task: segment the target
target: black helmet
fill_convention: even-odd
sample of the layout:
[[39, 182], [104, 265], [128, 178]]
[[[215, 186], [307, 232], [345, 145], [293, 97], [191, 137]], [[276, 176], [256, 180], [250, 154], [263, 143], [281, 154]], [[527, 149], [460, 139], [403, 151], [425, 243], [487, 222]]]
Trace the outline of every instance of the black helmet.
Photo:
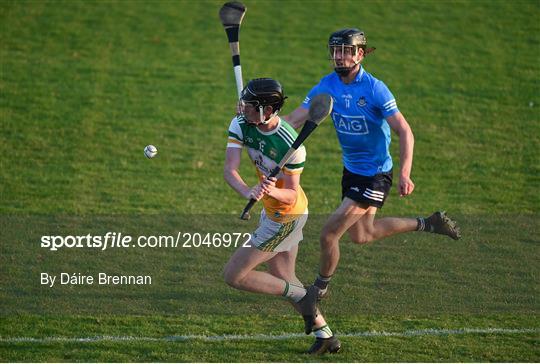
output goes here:
[[287, 97], [284, 94], [281, 84], [276, 80], [269, 78], [259, 78], [249, 81], [246, 87], [242, 90], [240, 99], [244, 102], [251, 104], [256, 107], [261, 106], [272, 106], [274, 113], [280, 110], [284, 103], [284, 101]]
[[328, 45], [331, 46], [341, 45], [350, 46], [356, 46], [366, 50], [367, 40], [364, 32], [356, 28], [346, 28], [337, 31], [331, 34], [330, 36]]

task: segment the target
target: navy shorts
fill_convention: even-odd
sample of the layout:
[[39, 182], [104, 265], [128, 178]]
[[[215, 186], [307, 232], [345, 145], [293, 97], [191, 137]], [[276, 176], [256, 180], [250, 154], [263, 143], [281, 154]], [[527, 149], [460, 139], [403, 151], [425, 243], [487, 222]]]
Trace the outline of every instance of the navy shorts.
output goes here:
[[380, 208], [383, 206], [392, 185], [392, 171], [377, 174], [373, 176], [364, 176], [355, 174], [344, 168], [343, 170], [342, 185], [342, 198], [347, 197], [357, 202]]

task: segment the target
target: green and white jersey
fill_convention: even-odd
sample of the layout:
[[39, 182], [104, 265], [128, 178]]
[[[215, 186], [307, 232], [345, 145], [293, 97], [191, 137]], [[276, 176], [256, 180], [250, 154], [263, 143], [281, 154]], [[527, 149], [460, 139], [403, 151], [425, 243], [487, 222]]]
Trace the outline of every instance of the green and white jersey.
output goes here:
[[[241, 116], [237, 116], [230, 123], [227, 148], [246, 148], [249, 156], [256, 168], [259, 180], [270, 174], [290, 148], [297, 136], [296, 131], [287, 123], [280, 118], [276, 128], [268, 132], [261, 131], [254, 125], [250, 124]], [[262, 201], [268, 217], [277, 222], [286, 222], [296, 219], [307, 211], [307, 198], [302, 188], [298, 185], [296, 201], [291, 205], [285, 204], [267, 195], [263, 196]], [[306, 157], [306, 148], [302, 144], [291, 157], [288, 162], [277, 176], [276, 188], [283, 188], [284, 184], [283, 178], [284, 174], [294, 175], [302, 173]]]
[[[296, 131], [287, 123], [280, 118], [277, 127], [271, 131], [267, 132], [260, 131], [255, 125], [250, 124], [241, 116], [237, 116], [232, 121], [229, 128], [227, 147], [247, 148], [249, 156], [260, 172], [267, 176], [277, 165], [290, 148], [297, 136]], [[287, 164], [283, 167], [282, 172], [288, 174], [297, 174], [302, 172], [306, 157], [305, 147], [302, 145], [291, 157]]]

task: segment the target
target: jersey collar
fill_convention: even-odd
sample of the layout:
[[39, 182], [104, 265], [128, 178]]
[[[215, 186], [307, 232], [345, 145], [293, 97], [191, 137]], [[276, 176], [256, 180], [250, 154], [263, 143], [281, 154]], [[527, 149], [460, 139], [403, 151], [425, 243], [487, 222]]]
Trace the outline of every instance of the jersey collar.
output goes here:
[[278, 121], [277, 126], [273, 129], [267, 132], [265, 132], [261, 130], [257, 127], [257, 131], [262, 134], [267, 136], [270, 135], [274, 134], [278, 131], [281, 126], [281, 124], [282, 122], [280, 117], [278, 115]]
[[355, 78], [354, 83], [360, 83], [362, 79], [364, 74], [364, 70], [362, 66], [360, 66], [360, 69]]

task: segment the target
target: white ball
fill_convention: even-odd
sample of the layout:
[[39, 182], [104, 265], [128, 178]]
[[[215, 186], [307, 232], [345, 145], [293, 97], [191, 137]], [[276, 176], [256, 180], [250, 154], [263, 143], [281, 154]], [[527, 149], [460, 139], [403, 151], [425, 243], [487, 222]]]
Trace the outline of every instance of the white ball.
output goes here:
[[144, 148], [144, 155], [148, 158], [153, 158], [156, 156], [158, 152], [156, 147], [152, 145], [149, 145]]

